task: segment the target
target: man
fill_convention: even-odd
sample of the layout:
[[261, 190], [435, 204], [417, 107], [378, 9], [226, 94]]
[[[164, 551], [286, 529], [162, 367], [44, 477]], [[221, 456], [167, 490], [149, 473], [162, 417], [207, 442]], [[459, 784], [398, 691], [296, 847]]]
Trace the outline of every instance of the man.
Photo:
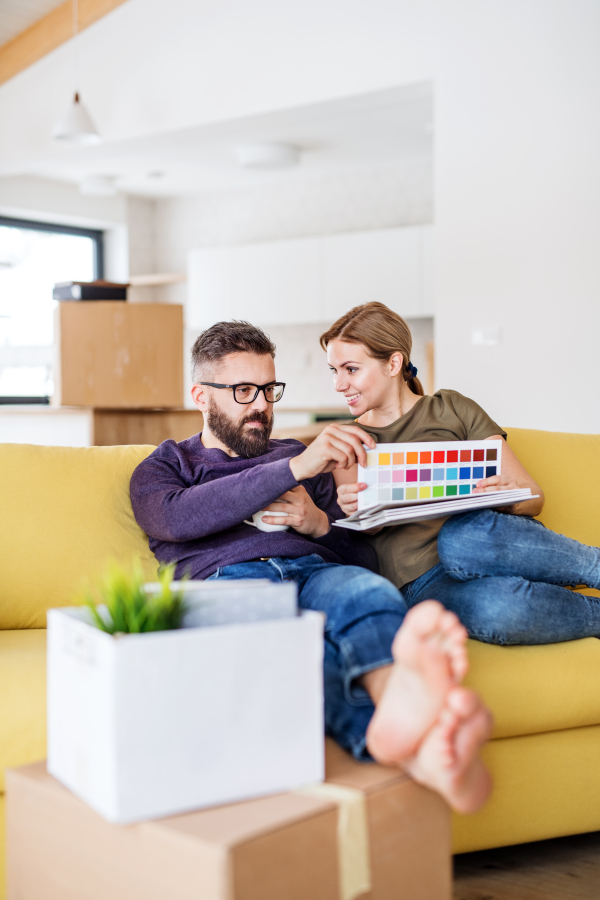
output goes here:
[[[150, 537], [150, 546], [161, 563], [176, 563], [176, 575], [187, 573], [193, 578], [267, 578], [273, 581], [290, 580], [297, 582], [300, 607], [325, 612], [325, 718], [327, 732], [356, 757], [404, 767], [415, 779], [439, 791], [459, 812], [473, 811], [486, 802], [491, 781], [477, 754], [490, 732], [490, 716], [475, 693], [458, 686], [466, 671], [466, 633], [455, 616], [434, 601], [426, 601], [408, 613], [400, 591], [373, 571], [377, 564], [368, 545], [357, 534], [330, 526], [340, 515], [331, 470], [366, 462], [364, 444], [373, 449], [375, 441], [357, 426], [329, 425], [308, 448], [294, 440], [270, 441], [274, 406], [286, 387], [276, 381], [273, 344], [261, 330], [243, 322], [220, 322], [198, 336], [192, 351], [192, 398], [205, 419], [202, 433], [182, 442], [166, 441], [136, 468], [130, 484], [135, 519]], [[286, 531], [265, 532], [249, 522], [253, 515], [261, 509], [286, 515], [264, 515], [263, 523], [289, 526]]]

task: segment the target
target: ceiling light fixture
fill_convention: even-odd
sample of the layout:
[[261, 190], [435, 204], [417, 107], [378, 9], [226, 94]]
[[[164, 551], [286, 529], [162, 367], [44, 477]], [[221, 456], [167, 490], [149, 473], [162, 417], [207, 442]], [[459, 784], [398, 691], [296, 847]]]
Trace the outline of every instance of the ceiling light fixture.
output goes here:
[[243, 168], [264, 169], [272, 169], [293, 167], [300, 162], [300, 149], [293, 145], [282, 143], [269, 142], [244, 145], [237, 148], [236, 152], [239, 163]]
[[58, 140], [82, 145], [96, 143], [100, 140], [100, 136], [89, 114], [81, 102], [77, 87], [79, 78], [78, 55], [78, 15], [77, 0], [73, 0], [73, 43], [74, 65], [74, 79], [76, 87], [73, 101], [64, 117], [59, 122], [53, 132], [53, 137]]
[[109, 175], [89, 175], [84, 177], [80, 183], [79, 189], [81, 194], [91, 196], [99, 196], [106, 197], [115, 196], [118, 192], [116, 177]]

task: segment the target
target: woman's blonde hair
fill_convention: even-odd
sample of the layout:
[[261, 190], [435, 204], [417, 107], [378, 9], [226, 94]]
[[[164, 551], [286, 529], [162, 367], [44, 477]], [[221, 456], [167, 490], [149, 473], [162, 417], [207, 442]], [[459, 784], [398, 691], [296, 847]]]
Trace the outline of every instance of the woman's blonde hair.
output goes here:
[[422, 384], [413, 372], [417, 373], [410, 361], [412, 346], [412, 337], [409, 327], [401, 317], [382, 303], [373, 301], [353, 308], [333, 324], [319, 339], [324, 351], [331, 340], [338, 339], [346, 342], [363, 344], [373, 358], [386, 362], [395, 353], [400, 352], [403, 358], [402, 377], [412, 392], [421, 396], [425, 395]]

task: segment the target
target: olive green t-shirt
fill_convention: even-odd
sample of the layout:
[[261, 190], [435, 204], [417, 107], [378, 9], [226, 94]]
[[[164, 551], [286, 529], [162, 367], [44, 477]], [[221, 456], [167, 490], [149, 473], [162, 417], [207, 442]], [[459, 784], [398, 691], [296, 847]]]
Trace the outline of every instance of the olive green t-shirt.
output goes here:
[[[387, 427], [375, 427], [358, 424], [379, 443], [481, 440], [498, 434], [506, 438], [506, 433], [472, 400], [453, 390], [440, 390], [432, 396], [424, 396], [404, 415]], [[437, 550], [437, 536], [447, 517], [385, 527], [378, 533], [367, 538], [377, 553], [381, 573], [399, 588], [419, 577], [439, 562]]]

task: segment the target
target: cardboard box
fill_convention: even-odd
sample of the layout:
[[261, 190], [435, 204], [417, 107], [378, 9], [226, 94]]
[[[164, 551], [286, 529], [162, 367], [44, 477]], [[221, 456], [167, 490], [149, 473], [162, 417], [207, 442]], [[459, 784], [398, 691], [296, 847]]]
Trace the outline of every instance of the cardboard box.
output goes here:
[[86, 303], [59, 303], [55, 313], [55, 330], [56, 352], [54, 405], [94, 407], [109, 409], [122, 408], [178, 408], [183, 406], [183, 315], [181, 306], [169, 304], [132, 304], [115, 301], [97, 301]]
[[131, 826], [109, 825], [46, 773], [43, 762], [7, 772], [8, 900], [138, 900], [350, 900], [359, 896], [365, 900], [451, 900], [450, 814], [441, 797], [416, 784], [399, 771], [355, 762], [329, 740], [327, 744], [327, 782], [360, 796], [367, 824], [366, 846], [355, 848], [354, 855], [367, 856], [370, 887], [355, 894], [343, 893], [340, 883], [340, 854], [345, 838], [338, 834], [342, 810], [334, 801], [301, 793], [290, 793]]
[[[48, 771], [111, 822], [130, 822], [281, 791], [316, 782], [323, 779], [323, 615], [309, 611], [292, 618], [114, 637], [86, 623], [86, 609], [51, 609], [48, 614]], [[226, 598], [226, 590], [218, 587], [213, 593]]]

